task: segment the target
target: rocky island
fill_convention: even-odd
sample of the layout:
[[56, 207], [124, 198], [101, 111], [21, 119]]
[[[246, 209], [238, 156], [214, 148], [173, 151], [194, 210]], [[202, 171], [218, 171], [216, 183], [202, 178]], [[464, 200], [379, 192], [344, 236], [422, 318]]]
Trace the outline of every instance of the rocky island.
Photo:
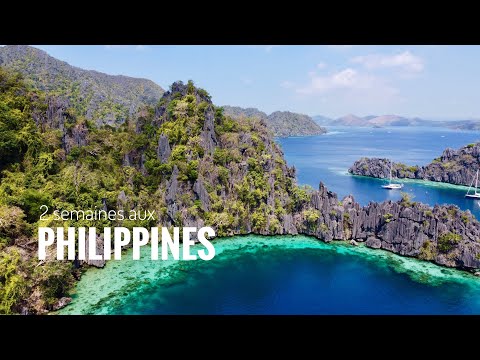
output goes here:
[[469, 144], [457, 150], [448, 148], [443, 152], [441, 156], [435, 159], [429, 164], [425, 166], [421, 166], [415, 165], [411, 166], [400, 163], [391, 162], [390, 160], [377, 158], [362, 158], [356, 161], [348, 171], [352, 174], [357, 175], [379, 178], [388, 178], [391, 166], [393, 176], [399, 178], [404, 178], [425, 180], [448, 183], [458, 185], [470, 186], [478, 169], [480, 169], [480, 143]]
[[307, 115], [295, 113], [288, 111], [275, 111], [269, 115], [255, 108], [245, 108], [229, 106], [224, 106], [225, 114], [233, 118], [244, 117], [255, 117], [264, 121], [269, 129], [273, 132], [274, 136], [280, 137], [322, 135], [328, 131], [323, 127], [319, 126], [312, 118]]
[[[362, 207], [350, 196], [340, 199], [320, 182], [318, 190], [297, 185], [295, 169], [287, 164], [264, 119], [244, 116], [233, 118], [225, 114], [223, 109], [214, 105], [208, 92], [194, 86], [193, 82], [174, 82], [154, 105], [143, 104], [132, 116], [109, 125], [90, 119], [74, 107], [70, 97], [41, 90], [22, 80], [19, 74], [0, 67], [0, 220], [0, 313], [40, 314], [63, 307], [68, 301], [69, 292], [86, 266], [103, 266], [104, 262], [90, 264], [79, 261], [38, 261], [36, 229], [39, 225], [39, 205], [46, 204], [51, 208], [64, 209], [94, 208], [135, 210], [152, 209], [159, 217], [154, 221], [70, 221], [66, 224], [49, 217], [41, 222], [43, 226], [145, 226], [212, 226], [218, 236], [255, 233], [267, 235], [306, 234], [327, 242], [335, 240], [364, 243], [368, 246], [422, 259], [446, 266], [473, 271], [480, 268], [480, 224], [468, 211], [464, 212], [455, 206], [428, 206], [413, 202], [407, 196], [398, 202], [371, 203]], [[97, 238], [97, 246], [101, 246], [102, 238]]]

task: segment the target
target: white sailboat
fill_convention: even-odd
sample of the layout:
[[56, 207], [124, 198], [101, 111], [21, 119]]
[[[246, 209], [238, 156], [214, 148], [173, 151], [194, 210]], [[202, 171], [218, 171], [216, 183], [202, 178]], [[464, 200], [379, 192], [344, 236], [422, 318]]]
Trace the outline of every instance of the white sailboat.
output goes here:
[[382, 185], [382, 188], [390, 190], [401, 189], [403, 188], [403, 184], [396, 183], [392, 183], [392, 162], [390, 162], [390, 174], [389, 183], [385, 185]]
[[[477, 170], [476, 175], [474, 179], [472, 179], [472, 182], [465, 196], [466, 198], [479, 199], [480, 199], [480, 192], [477, 191], [478, 187], [478, 184], [479, 170]], [[473, 194], [470, 194], [470, 191], [472, 187], [474, 181], [475, 181], [475, 185], [474, 192]]]

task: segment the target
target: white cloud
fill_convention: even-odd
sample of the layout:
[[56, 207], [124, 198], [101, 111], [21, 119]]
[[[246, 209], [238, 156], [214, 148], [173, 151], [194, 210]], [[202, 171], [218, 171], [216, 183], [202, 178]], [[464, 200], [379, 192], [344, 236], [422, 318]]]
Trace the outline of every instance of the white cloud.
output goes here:
[[326, 92], [333, 89], [352, 88], [363, 86], [363, 87], [368, 86], [371, 80], [365, 76], [360, 76], [357, 71], [351, 68], [347, 68], [343, 70], [328, 76], [318, 76], [314, 73], [310, 72], [308, 74], [311, 80], [310, 84], [308, 86], [295, 90], [299, 93], [307, 94], [319, 92], [318, 93]]
[[409, 51], [405, 51], [399, 54], [391, 55], [373, 54], [362, 56], [357, 56], [351, 59], [351, 62], [360, 64], [368, 69], [385, 68], [392, 68], [396, 67], [404, 70], [411, 73], [417, 73], [421, 72], [424, 68], [424, 63], [423, 59], [418, 56], [414, 55]]
[[317, 68], [319, 69], [323, 69], [327, 67], [327, 64], [323, 62], [321, 62], [317, 64]]
[[309, 83], [305, 86], [295, 88], [295, 92], [301, 96], [321, 96], [318, 98], [323, 98], [327, 95], [347, 104], [355, 104], [373, 105], [380, 103], [384, 105], [393, 103], [401, 100], [397, 89], [390, 85], [385, 79], [365, 73], [360, 72], [357, 70], [349, 67], [337, 72], [324, 76], [309, 74]]
[[242, 79], [243, 84], [248, 85], [254, 84], [253, 83], [254, 81], [253, 80], [248, 78], [243, 78], [245, 79]]

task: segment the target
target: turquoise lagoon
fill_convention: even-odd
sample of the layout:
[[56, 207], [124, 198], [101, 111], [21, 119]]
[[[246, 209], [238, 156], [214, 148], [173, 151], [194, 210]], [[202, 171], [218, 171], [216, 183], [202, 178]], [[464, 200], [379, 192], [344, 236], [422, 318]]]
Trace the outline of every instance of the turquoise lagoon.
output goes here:
[[361, 246], [356, 247], [343, 242], [325, 243], [311, 237], [301, 236], [276, 236], [268, 237], [249, 235], [213, 240], [217, 255], [210, 261], [151, 261], [149, 248], [142, 249], [142, 260], [132, 261], [131, 250], [123, 254], [124, 260], [108, 262], [104, 269], [89, 269], [82, 277], [73, 296], [73, 302], [58, 313], [62, 314], [473, 314], [480, 313], [480, 278], [457, 270], [443, 268], [430, 263], [400, 256], [381, 250], [374, 250]]

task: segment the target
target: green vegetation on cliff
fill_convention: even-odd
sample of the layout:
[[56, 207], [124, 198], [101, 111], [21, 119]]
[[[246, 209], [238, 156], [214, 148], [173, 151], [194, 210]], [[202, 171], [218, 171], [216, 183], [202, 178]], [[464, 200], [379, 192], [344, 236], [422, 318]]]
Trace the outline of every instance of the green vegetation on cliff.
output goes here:
[[108, 124], [116, 127], [130, 117], [134, 116], [137, 110], [145, 105], [154, 105], [163, 93], [163, 89], [150, 80], [133, 78], [125, 76], [114, 76], [94, 71], [84, 70], [70, 65], [52, 57], [42, 50], [28, 46], [5, 46], [0, 48], [0, 65], [24, 75], [26, 83], [39, 90], [68, 101], [77, 113], [100, 124]]
[[[59, 298], [65, 295], [78, 273], [79, 263], [53, 261], [37, 262], [35, 229], [40, 225], [47, 226], [197, 226], [214, 224], [219, 236], [255, 231], [261, 233], [282, 233], [281, 215], [296, 208], [302, 199], [296, 196], [294, 171], [286, 166], [281, 152], [259, 120], [246, 118], [237, 121], [223, 115], [223, 109], [214, 107], [207, 92], [189, 84], [175, 83], [155, 107], [141, 108], [134, 121], [128, 121], [117, 128], [106, 126], [99, 127], [57, 98], [32, 89], [17, 75], [0, 68], [0, 313], [29, 311], [38, 313], [56, 308]], [[155, 210], [157, 221], [118, 222], [72, 220], [60, 223], [53, 220], [52, 210], [96, 209]], [[50, 208], [47, 220], [39, 221], [41, 204]]]

